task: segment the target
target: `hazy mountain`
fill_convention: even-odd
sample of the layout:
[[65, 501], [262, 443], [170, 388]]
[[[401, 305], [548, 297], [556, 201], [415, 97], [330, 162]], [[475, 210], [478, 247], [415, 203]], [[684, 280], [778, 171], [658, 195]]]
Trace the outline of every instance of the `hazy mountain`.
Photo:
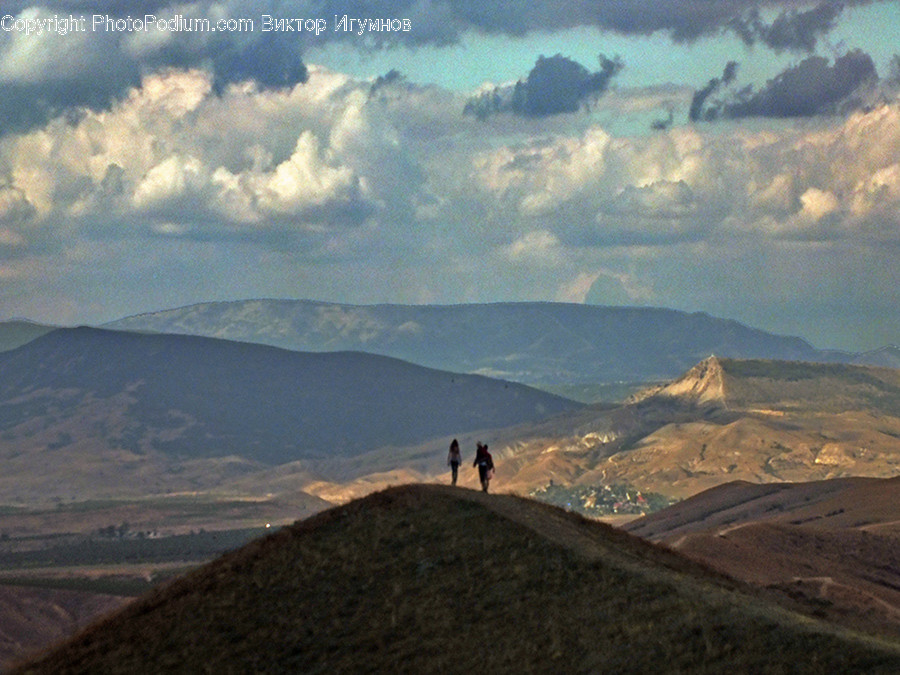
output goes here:
[[434, 486], [395, 488], [296, 523], [197, 570], [139, 600], [17, 672], [42, 673], [227, 672], [586, 672], [609, 673], [668, 672], [899, 672], [900, 645], [888, 639], [878, 642], [782, 609], [760, 594], [749, 596], [743, 586], [671, 552], [600, 524], [527, 500]]
[[0, 351], [6, 351], [20, 346], [57, 328], [57, 327], [40, 324], [25, 320], [10, 320], [12, 321], [0, 322]]
[[659, 380], [678, 376], [706, 356], [817, 361], [830, 361], [847, 356], [818, 350], [799, 338], [773, 335], [729, 320], [718, 319], [702, 313], [691, 314], [665, 309], [610, 307], [556, 303], [512, 303], [429, 306], [382, 305], [358, 306], [294, 300], [252, 300], [203, 304], [125, 318], [107, 325], [112, 328], [201, 335], [267, 344], [304, 351], [356, 350], [391, 356], [435, 368], [457, 372], [476, 372], [532, 384], [569, 384]]
[[642, 536], [664, 542], [691, 557], [748, 582], [779, 590], [816, 608], [818, 613], [858, 626], [900, 635], [900, 505], [897, 500], [900, 479], [849, 478], [815, 482], [754, 485], [743, 482], [730, 483], [704, 492], [664, 510], [629, 523], [625, 528]]
[[853, 358], [853, 362], [859, 364], [895, 368], [900, 368], [900, 348], [895, 345], [890, 345], [879, 349], [863, 353], [858, 355]]
[[108, 490], [131, 488], [151, 492], [164, 485], [163, 474], [183, 488], [216, 485], [224, 479], [269, 465], [316, 458], [349, 457], [385, 446], [410, 445], [438, 436], [520, 423], [579, 407], [573, 402], [520, 385], [482, 377], [435, 371], [390, 358], [359, 353], [308, 354], [258, 345], [190, 336], [144, 335], [89, 328], [59, 329], [10, 352], [0, 353], [0, 456], [5, 461], [0, 481], [0, 498], [11, 493], [44, 480], [57, 496], [63, 489], [80, 493], [100, 479]]

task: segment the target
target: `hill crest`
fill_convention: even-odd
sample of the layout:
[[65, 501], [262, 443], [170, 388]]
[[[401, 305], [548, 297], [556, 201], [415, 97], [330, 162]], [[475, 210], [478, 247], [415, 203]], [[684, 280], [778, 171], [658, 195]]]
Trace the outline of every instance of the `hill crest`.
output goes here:
[[498, 496], [439, 486], [402, 486], [323, 512], [231, 553], [138, 601], [19, 672], [144, 672], [177, 667], [189, 671], [226, 668], [259, 672], [357, 672], [361, 670], [429, 672], [515, 671], [638, 672], [664, 667], [675, 671], [732, 669], [761, 672], [789, 668], [793, 672], [852, 671], [887, 672], [900, 667], [900, 649], [894, 644], [878, 643], [802, 618], [742, 592], [741, 586], [666, 550], [551, 507], [510, 496]]

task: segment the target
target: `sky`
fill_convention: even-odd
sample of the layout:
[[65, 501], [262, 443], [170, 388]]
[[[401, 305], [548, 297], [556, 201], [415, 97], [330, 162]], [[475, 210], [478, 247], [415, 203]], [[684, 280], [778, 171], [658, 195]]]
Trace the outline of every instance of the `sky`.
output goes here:
[[505, 1], [501, 0], [234, 0], [187, 2], [116, 0], [0, 1], [0, 319], [23, 318], [61, 325], [96, 324], [139, 313], [216, 300], [302, 298], [353, 304], [548, 301], [672, 308], [733, 319], [775, 333], [801, 336], [817, 347], [863, 351], [900, 341], [900, 2], [888, 1], [716, 0]]

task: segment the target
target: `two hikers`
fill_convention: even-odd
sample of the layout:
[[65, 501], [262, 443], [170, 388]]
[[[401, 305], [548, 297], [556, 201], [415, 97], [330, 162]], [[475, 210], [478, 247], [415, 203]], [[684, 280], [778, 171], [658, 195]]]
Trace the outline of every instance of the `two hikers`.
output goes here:
[[[473, 466], [478, 468], [479, 474], [479, 478], [483, 492], [488, 492], [489, 483], [494, 474], [494, 466], [492, 457], [488, 449], [488, 444], [476, 443], [476, 451], [475, 460]], [[456, 486], [458, 477], [458, 468], [461, 462], [461, 454], [458, 440], [454, 438], [450, 445], [448, 455], [447, 464], [451, 467], [452, 485]]]

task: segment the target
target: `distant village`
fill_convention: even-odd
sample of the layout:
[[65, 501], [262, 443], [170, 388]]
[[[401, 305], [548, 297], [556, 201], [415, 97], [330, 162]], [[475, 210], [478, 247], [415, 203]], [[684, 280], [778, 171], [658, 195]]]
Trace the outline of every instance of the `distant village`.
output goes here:
[[627, 485], [577, 486], [564, 486], [555, 484], [552, 480], [547, 486], [531, 491], [529, 496], [534, 498], [589, 517], [596, 517], [612, 515], [642, 515], [665, 508], [678, 501], [657, 493], [643, 492]]

